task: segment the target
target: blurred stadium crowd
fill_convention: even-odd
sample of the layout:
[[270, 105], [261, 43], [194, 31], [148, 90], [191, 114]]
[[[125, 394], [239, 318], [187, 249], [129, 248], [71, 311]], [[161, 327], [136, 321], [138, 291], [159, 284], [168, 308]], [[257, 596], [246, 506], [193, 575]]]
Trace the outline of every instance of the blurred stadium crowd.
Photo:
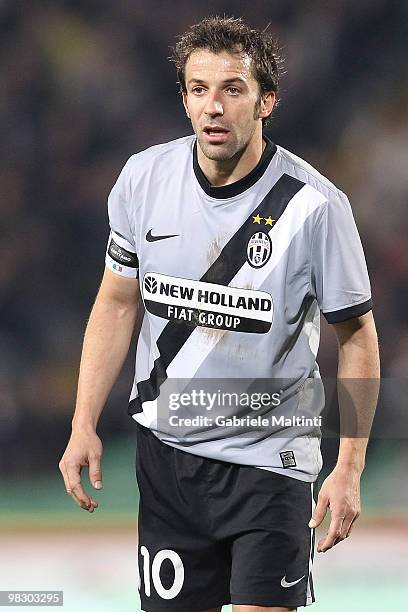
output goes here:
[[[76, 0], [0, 0], [0, 109], [2, 138], [0, 144], [1, 227], [0, 260], [0, 475], [9, 475], [30, 464], [31, 440], [37, 440], [35, 467], [48, 464], [48, 449], [64, 450], [73, 405], [81, 342], [86, 320], [103, 271], [107, 231], [106, 196], [128, 156], [146, 147], [191, 133], [179, 99], [174, 67], [166, 60], [176, 35], [208, 14], [243, 15], [255, 28], [268, 26], [278, 39], [286, 59], [281, 88], [281, 103], [267, 132], [273, 140], [309, 161], [349, 195], [364, 244], [372, 281], [376, 318], [380, 336], [384, 376], [403, 377], [408, 369], [408, 214], [408, 83], [407, 76], [408, 4], [403, 0], [317, 0], [312, 3], [295, 0], [199, 2], [188, 0], [172, 3], [155, 0]], [[133, 364], [129, 362], [104, 417], [107, 430], [119, 434], [131, 427], [125, 410]], [[320, 356], [322, 371], [335, 373], [336, 353], [325, 329]]]

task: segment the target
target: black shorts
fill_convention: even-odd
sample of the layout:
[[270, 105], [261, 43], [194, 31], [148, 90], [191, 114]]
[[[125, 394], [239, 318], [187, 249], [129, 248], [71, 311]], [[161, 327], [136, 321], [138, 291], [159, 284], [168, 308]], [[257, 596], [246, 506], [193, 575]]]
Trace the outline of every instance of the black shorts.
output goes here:
[[174, 448], [160, 441], [149, 429], [137, 424], [137, 454], [136, 473], [140, 493], [138, 558], [141, 605], [143, 612], [193, 612], [230, 603], [293, 608], [310, 604], [314, 599], [311, 571], [314, 545], [314, 531], [308, 527], [313, 507], [313, 484], [261, 469], [201, 457]]

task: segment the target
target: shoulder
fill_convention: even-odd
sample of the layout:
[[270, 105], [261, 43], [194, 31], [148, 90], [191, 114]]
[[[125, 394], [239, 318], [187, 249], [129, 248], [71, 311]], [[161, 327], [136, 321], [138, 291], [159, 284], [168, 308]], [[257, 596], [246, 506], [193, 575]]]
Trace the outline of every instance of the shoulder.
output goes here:
[[332, 182], [309, 163], [303, 159], [279, 145], [278, 144], [276, 153], [277, 159], [277, 163], [283, 173], [293, 177], [309, 186], [319, 193], [321, 198], [322, 195], [327, 203], [338, 204], [348, 202], [347, 196]]
[[173, 157], [175, 161], [179, 161], [183, 156], [188, 157], [192, 154], [192, 150], [195, 136], [193, 135], [183, 137], [164, 143], [154, 145], [142, 151], [132, 155], [126, 162], [125, 167], [128, 174], [145, 170], [149, 171], [154, 166], [162, 161], [168, 162]]
[[183, 173], [188, 166], [188, 160], [191, 160], [195, 136], [192, 135], [152, 146], [129, 157], [122, 169], [109, 195], [108, 204], [111, 208], [116, 206], [119, 198], [124, 206], [134, 213], [141, 208], [151, 192], [152, 183], [156, 184], [161, 181]]
[[176, 171], [183, 167], [183, 159], [187, 164], [187, 160], [191, 159], [195, 136], [193, 135], [173, 140], [165, 143], [154, 145], [130, 156], [123, 167], [114, 186], [113, 191], [119, 189], [123, 195], [125, 200], [130, 201], [137, 190], [139, 194], [143, 189], [148, 186], [152, 176], [157, 177], [173, 176]]

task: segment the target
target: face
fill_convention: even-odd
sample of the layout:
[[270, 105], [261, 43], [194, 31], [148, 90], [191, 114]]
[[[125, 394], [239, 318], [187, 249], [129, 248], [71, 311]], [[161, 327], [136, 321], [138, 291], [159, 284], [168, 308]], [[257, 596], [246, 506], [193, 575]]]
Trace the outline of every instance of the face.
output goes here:
[[185, 68], [186, 93], [183, 93], [183, 101], [187, 114], [189, 115], [201, 149], [208, 159], [219, 161], [231, 160], [242, 153], [258, 132], [261, 139], [262, 130], [261, 119], [269, 115], [272, 110], [275, 98], [273, 92], [261, 100], [259, 86], [251, 71], [251, 59], [245, 54], [232, 54], [226, 51], [216, 54], [201, 48], [190, 55]]

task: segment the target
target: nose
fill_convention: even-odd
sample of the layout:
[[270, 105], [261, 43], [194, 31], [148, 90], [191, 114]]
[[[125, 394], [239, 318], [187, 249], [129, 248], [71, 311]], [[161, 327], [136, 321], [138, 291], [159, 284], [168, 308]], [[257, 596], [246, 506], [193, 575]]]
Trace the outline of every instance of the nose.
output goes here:
[[205, 109], [205, 114], [211, 117], [223, 115], [223, 106], [216, 92], [209, 92], [207, 97]]

